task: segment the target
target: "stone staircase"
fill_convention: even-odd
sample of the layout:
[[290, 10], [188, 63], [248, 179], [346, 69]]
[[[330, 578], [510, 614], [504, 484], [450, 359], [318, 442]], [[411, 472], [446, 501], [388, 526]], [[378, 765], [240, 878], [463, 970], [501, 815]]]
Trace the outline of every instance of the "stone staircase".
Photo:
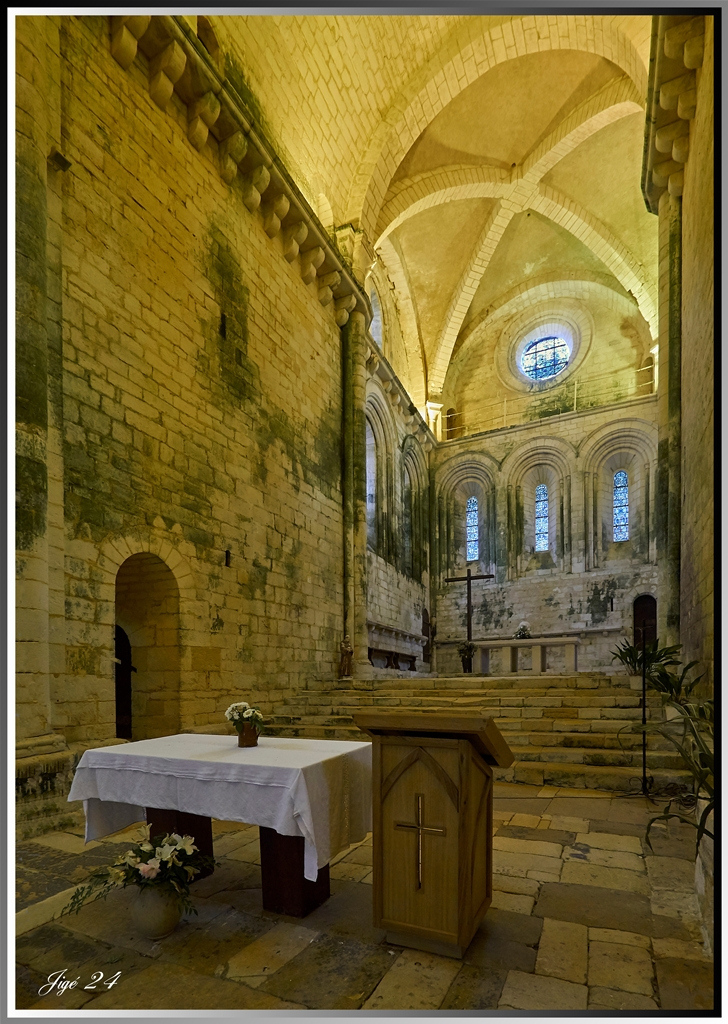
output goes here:
[[[353, 723], [352, 716], [357, 710], [392, 708], [427, 710], [476, 711], [493, 717], [516, 757], [512, 767], [494, 770], [499, 781], [628, 792], [639, 788], [642, 760], [640, 732], [629, 731], [629, 724], [641, 720], [640, 692], [629, 689], [628, 678], [593, 672], [548, 676], [471, 677], [356, 680], [347, 688], [330, 689], [331, 684], [312, 682], [308, 689], [284, 701], [266, 721], [266, 734], [315, 738], [368, 739]], [[657, 793], [665, 793], [670, 786], [690, 784], [674, 746], [658, 734], [648, 734], [647, 767]], [[662, 720], [663, 712], [658, 695], [648, 692], [648, 721]]]

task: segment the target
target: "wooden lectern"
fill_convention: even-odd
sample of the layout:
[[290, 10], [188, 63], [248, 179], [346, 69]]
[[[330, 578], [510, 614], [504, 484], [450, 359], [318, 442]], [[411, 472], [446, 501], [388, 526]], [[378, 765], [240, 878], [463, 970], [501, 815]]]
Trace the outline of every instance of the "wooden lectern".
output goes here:
[[513, 763], [513, 754], [492, 719], [480, 715], [428, 712], [368, 711], [353, 715], [355, 724], [373, 737], [373, 876], [374, 926], [386, 929], [388, 942], [462, 958], [492, 900], [492, 836], [493, 778], [491, 765], [506, 767]]

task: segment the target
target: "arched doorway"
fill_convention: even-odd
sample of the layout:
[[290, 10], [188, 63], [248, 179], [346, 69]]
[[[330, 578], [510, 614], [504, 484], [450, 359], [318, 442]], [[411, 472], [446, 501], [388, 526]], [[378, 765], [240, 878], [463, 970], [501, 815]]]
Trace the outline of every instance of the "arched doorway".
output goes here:
[[648, 644], [657, 638], [657, 623], [656, 600], [651, 594], [644, 594], [636, 598], [633, 604], [633, 642], [636, 647], [642, 647], [644, 630], [644, 642]]
[[131, 740], [132, 736], [132, 672], [136, 671], [132, 664], [131, 644], [128, 636], [124, 629], [118, 625], [115, 628], [115, 687], [116, 709], [116, 737]]
[[[129, 557], [118, 570], [116, 581], [116, 632], [118, 648], [122, 653], [116, 655], [121, 665], [117, 664], [117, 726], [126, 729], [128, 736], [117, 732], [118, 736], [135, 740], [178, 733], [180, 717], [180, 675], [179, 590], [173, 573], [158, 556], [143, 552]], [[122, 666], [127, 664], [126, 677], [122, 676]], [[128, 653], [124, 653], [124, 636], [128, 645]]]

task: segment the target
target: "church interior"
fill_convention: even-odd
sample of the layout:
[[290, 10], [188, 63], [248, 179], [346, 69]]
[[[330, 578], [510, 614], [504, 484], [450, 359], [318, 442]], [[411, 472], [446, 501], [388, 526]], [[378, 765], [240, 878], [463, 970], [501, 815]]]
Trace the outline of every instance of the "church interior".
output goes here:
[[[18, 1008], [676, 1011], [713, 1010], [713, 840], [682, 819], [644, 829], [670, 799], [685, 819], [698, 813], [688, 774], [676, 748], [652, 731], [642, 759], [640, 715], [659, 725], [666, 711], [612, 656], [619, 642], [680, 645], [679, 662], [701, 674], [693, 698], [711, 703], [714, 692], [714, 38], [719, 9], [663, 14], [24, 15], [15, 17], [16, 745]], [[127, 935], [113, 920], [114, 899], [59, 918], [64, 894], [129, 842], [127, 832], [84, 844], [84, 811], [67, 796], [85, 751], [181, 734], [234, 735], [224, 710], [241, 699], [261, 709], [264, 736], [356, 741], [369, 738], [353, 719], [372, 710], [490, 716], [512, 751], [512, 764], [493, 768], [492, 901], [468, 950], [459, 958], [389, 944], [372, 922], [372, 834], [331, 858], [331, 899], [302, 920], [261, 910], [259, 837], [254, 824], [214, 820], [216, 871], [191, 887], [197, 914], [160, 943]], [[100, 950], [123, 976], [114, 989], [37, 995], [53, 970], [91, 965]]]

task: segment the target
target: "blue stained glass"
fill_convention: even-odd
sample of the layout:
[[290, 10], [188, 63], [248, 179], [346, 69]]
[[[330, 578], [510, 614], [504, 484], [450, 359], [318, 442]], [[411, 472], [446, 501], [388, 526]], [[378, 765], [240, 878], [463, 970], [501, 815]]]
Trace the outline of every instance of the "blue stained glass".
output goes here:
[[474, 561], [478, 559], [479, 555], [478, 514], [478, 503], [476, 497], [469, 497], [466, 503], [466, 555], [467, 561]]
[[628, 474], [624, 471], [619, 471], [614, 475], [613, 500], [613, 539], [616, 542], [629, 540], [629, 519]]
[[525, 349], [521, 357], [521, 367], [525, 375], [536, 381], [549, 379], [559, 374], [568, 364], [570, 357], [570, 351], [568, 345], [562, 338], [554, 337], [545, 337], [532, 342]]
[[543, 484], [539, 484], [536, 488], [535, 495], [536, 499], [535, 504], [535, 551], [548, 551], [549, 546], [548, 527], [548, 493], [547, 486]]

